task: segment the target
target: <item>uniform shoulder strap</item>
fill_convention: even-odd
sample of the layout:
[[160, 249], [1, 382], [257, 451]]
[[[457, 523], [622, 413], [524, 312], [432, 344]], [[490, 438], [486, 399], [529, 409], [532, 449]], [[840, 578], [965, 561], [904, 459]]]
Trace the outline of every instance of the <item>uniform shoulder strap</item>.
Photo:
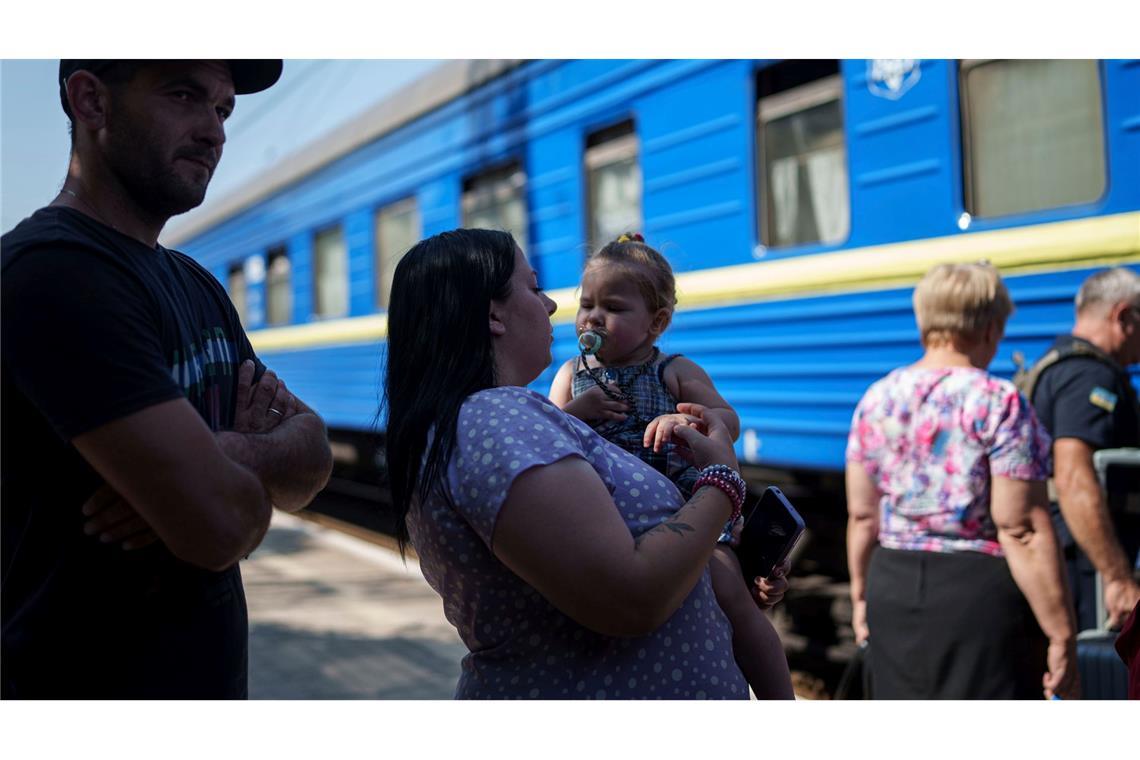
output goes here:
[[1095, 359], [1107, 365], [1119, 374], [1120, 368], [1106, 353], [1087, 343], [1070, 338], [1066, 343], [1051, 349], [1029, 369], [1024, 368], [1024, 361], [1020, 352], [1015, 352], [1014, 360], [1018, 367], [1013, 379], [1015, 385], [1031, 403], [1040, 377], [1048, 368], [1064, 360], [1075, 357], [1082, 357]]

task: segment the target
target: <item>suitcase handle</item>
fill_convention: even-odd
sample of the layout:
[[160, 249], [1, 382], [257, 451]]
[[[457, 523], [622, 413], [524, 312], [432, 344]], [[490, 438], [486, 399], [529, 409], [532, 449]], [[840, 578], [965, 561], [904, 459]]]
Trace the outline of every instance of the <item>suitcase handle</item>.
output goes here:
[[[1130, 467], [1140, 467], [1140, 448], [1115, 448], [1098, 450], [1093, 453], [1093, 464], [1102, 490], [1107, 496], [1107, 476], [1109, 467], [1115, 465]], [[1102, 633], [1111, 630], [1103, 627], [1107, 620], [1107, 612], [1104, 602], [1104, 584], [1102, 574], [1097, 572], [1094, 577], [1095, 611], [1098, 629], [1082, 632], [1078, 636], [1078, 640], [1084, 633]]]

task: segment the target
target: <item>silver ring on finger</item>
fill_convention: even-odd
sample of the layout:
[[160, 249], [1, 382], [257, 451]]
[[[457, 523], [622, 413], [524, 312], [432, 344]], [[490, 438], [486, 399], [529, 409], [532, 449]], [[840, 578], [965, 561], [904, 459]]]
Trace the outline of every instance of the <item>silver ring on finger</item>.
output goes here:
[[285, 416], [284, 415], [283, 412], [271, 407], [269, 407], [268, 412], [275, 414], [281, 417]]

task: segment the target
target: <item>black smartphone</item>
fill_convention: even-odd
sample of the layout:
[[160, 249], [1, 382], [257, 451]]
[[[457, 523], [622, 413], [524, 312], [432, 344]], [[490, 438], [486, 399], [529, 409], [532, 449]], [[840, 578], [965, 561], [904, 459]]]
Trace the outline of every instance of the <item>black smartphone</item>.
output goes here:
[[739, 543], [735, 548], [746, 582], [750, 588], [755, 577], [767, 578], [776, 566], [783, 562], [803, 534], [805, 527], [804, 521], [778, 487], [768, 486], [759, 502], [746, 517]]

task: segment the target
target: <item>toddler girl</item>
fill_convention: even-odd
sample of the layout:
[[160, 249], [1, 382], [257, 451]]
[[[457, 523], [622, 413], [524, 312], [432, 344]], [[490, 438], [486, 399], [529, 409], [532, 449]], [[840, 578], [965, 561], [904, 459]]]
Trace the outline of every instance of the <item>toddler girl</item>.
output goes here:
[[[688, 499], [699, 472], [674, 449], [671, 432], [679, 425], [703, 427], [702, 418], [718, 415], [737, 438], [739, 434], [739, 417], [717, 391], [707, 373], [691, 360], [679, 355], [663, 355], [655, 343], [670, 324], [676, 302], [674, 278], [669, 263], [638, 234], [625, 234], [590, 256], [582, 277], [576, 327], [583, 353], [561, 366], [551, 386], [550, 397], [557, 406], [591, 425], [599, 434], [650, 464], [671, 479]], [[725, 544], [719, 544], [710, 563], [716, 599], [734, 627], [733, 647], [736, 660], [758, 698], [792, 698], [790, 680], [779, 637], [750, 595], [734, 553]], [[754, 592], [762, 603], [774, 584], [758, 580]], [[787, 567], [781, 567], [771, 580], [779, 584]]]

